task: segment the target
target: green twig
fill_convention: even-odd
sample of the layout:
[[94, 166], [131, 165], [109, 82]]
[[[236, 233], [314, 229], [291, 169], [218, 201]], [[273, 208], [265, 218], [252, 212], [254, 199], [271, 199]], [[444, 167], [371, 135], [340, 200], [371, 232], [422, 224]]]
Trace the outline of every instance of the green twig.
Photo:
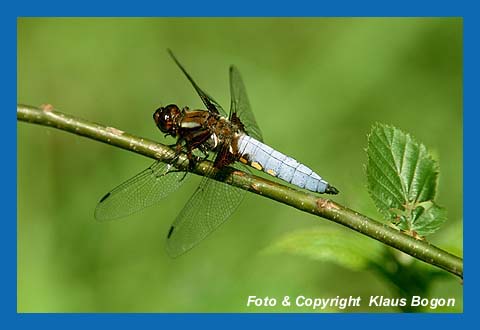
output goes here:
[[[386, 225], [347, 208], [337, 203], [309, 192], [297, 190], [275, 182], [235, 170], [224, 179], [227, 183], [285, 204], [343, 225], [363, 234], [373, 238], [425, 262], [439, 267], [463, 278], [463, 260], [425, 241], [416, 239]], [[56, 128], [93, 139], [155, 159], [166, 162], [173, 160], [174, 153], [169, 147], [150, 140], [138, 137], [113, 128], [83, 120], [54, 110], [51, 106], [46, 106], [41, 109], [36, 107], [24, 105], [17, 105], [17, 119], [23, 121]], [[192, 172], [204, 176], [212, 170], [212, 162], [204, 161], [198, 164]], [[181, 169], [185, 169], [186, 159], [181, 156], [174, 165]]]

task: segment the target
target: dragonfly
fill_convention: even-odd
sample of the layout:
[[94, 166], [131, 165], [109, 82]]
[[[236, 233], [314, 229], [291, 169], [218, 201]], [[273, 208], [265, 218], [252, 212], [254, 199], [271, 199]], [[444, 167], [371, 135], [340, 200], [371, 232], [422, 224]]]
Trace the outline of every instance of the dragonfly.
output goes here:
[[[219, 181], [229, 167], [250, 172], [248, 166], [299, 187], [316, 193], [337, 194], [338, 190], [307, 166], [263, 143], [262, 133], [251, 109], [244, 83], [236, 66], [230, 66], [229, 75], [231, 101], [229, 114], [197, 84], [172, 52], [168, 50], [169, 54], [196, 91], [206, 108], [193, 110], [173, 104], [158, 108], [153, 115], [154, 122], [159, 130], [167, 136], [177, 138], [174, 148], [176, 155], [186, 154], [191, 170], [199, 159], [212, 159], [215, 172], [204, 177], [169, 229], [167, 236], [166, 251], [172, 257], [177, 257], [190, 250], [226, 221], [242, 201], [246, 191]], [[158, 202], [179, 188], [190, 171], [180, 171], [171, 164], [157, 161], [146, 169], [109, 192], [101, 198], [95, 210], [95, 218], [100, 221], [121, 218], [132, 214]]]

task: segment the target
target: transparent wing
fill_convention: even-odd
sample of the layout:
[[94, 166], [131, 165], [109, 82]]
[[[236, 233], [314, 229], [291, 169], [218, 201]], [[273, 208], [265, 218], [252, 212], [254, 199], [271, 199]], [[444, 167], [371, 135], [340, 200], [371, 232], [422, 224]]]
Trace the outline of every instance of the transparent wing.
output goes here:
[[[176, 257], [186, 252], [195, 246], [228, 219], [242, 201], [246, 191], [218, 181], [204, 177], [200, 184], [172, 225], [167, 237], [167, 251], [170, 256]], [[225, 172], [218, 175], [225, 175]]]
[[244, 124], [246, 132], [248, 135], [260, 141], [263, 141], [262, 133], [256, 121], [253, 113], [251, 109], [244, 84], [240, 74], [238, 70], [235, 66], [230, 66], [230, 80], [231, 102], [231, 106], [229, 119], [233, 118], [232, 117], [233, 113], [236, 113], [236, 115], [241, 121]]
[[169, 48], [168, 51], [170, 55], [177, 65], [185, 75], [190, 82], [193, 86], [205, 105], [209, 111], [211, 111], [219, 114], [227, 118], [227, 114], [219, 104], [211, 97], [199, 87], [193, 79], [188, 73], [185, 69], [180, 63], [174, 55], [172, 51]]
[[145, 170], [120, 185], [105, 195], [97, 205], [95, 212], [95, 218], [100, 221], [117, 219], [129, 215], [149, 206], [157, 202], [177, 189], [183, 182], [184, 172], [172, 171], [176, 169], [167, 164], [157, 161]]

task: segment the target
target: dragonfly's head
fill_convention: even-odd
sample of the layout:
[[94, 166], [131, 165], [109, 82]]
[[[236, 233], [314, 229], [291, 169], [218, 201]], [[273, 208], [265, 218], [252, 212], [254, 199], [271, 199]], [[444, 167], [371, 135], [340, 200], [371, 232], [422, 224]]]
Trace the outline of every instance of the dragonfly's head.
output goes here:
[[158, 108], [153, 115], [153, 118], [158, 128], [165, 134], [170, 135], [174, 137], [177, 135], [178, 123], [178, 119], [181, 112], [177, 105], [171, 104], [164, 107]]

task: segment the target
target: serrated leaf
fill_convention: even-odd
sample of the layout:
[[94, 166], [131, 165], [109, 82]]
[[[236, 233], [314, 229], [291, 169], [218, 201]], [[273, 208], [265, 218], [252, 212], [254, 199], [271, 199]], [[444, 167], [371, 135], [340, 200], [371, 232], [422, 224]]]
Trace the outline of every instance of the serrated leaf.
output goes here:
[[309, 230], [303, 230], [290, 233], [277, 241], [263, 251], [266, 253], [287, 253], [307, 257], [316, 260], [333, 262], [347, 268], [355, 270], [365, 269], [373, 263], [380, 263], [382, 259], [382, 244], [357, 234], [337, 229], [311, 229]]
[[367, 157], [368, 156], [367, 170], [368, 190], [377, 207], [384, 215], [401, 229], [423, 236], [434, 232], [446, 219], [445, 210], [434, 203], [438, 174], [438, 166], [436, 162], [430, 155], [424, 145], [415, 141], [410, 135], [394, 127], [375, 123], [368, 137]]
[[415, 219], [412, 224], [412, 230], [423, 236], [430, 234], [436, 231], [441, 224], [446, 221], [446, 210], [432, 202], [424, 202], [417, 208], [421, 210], [419, 215]]

